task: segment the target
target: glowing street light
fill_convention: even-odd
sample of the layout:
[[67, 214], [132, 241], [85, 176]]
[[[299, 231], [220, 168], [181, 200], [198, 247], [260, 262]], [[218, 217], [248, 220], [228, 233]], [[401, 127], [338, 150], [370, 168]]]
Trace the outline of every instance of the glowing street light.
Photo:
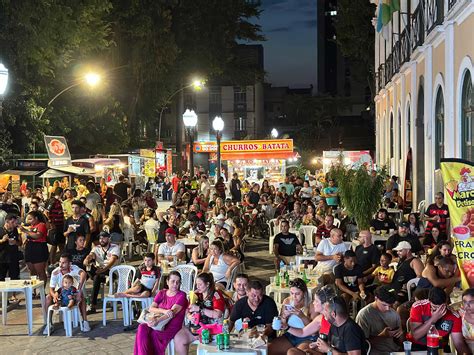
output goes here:
[[185, 127], [186, 133], [188, 134], [190, 142], [190, 151], [188, 163], [188, 169], [190, 176], [194, 176], [193, 152], [194, 135], [196, 124], [197, 126], [198, 117], [194, 110], [187, 109], [183, 115], [183, 120]]
[[101, 77], [100, 75], [96, 73], [90, 72], [91, 73], [87, 73], [84, 78], [86, 82], [89, 86], [94, 87], [101, 81]]
[[216, 116], [213, 121], [212, 124], [213, 128], [216, 132], [217, 154], [217, 172], [216, 181], [221, 175], [222, 168], [221, 167], [221, 152], [220, 145], [222, 134], [222, 132], [224, 128], [224, 122], [221, 116]]
[[272, 138], [276, 139], [278, 136], [278, 132], [276, 128], [274, 128], [271, 130], [271, 134]]
[[2, 97], [5, 93], [7, 88], [9, 75], [8, 73], [8, 69], [5, 67], [3, 63], [0, 63], [0, 94]]

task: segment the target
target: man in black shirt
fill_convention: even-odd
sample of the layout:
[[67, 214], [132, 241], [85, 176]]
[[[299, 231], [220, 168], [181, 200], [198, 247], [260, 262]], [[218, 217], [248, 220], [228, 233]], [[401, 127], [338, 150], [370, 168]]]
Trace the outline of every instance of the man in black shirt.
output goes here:
[[355, 251], [357, 263], [362, 268], [364, 277], [370, 276], [377, 266], [379, 265], [380, 253], [379, 249], [372, 243], [372, 238], [371, 233], [367, 230], [363, 230], [359, 232], [359, 240], [361, 244], [357, 246]]
[[361, 298], [365, 298], [365, 286], [363, 280], [363, 271], [361, 267], [356, 264], [356, 254], [351, 250], [345, 251], [343, 262], [337, 265], [334, 270], [335, 277], [336, 281], [335, 282], [347, 304], [353, 300], [357, 300]]
[[238, 177], [238, 173], [233, 173], [233, 178], [230, 182], [230, 191], [232, 196], [232, 200], [234, 203], [241, 202], [242, 198], [241, 197], [241, 192], [242, 184]]
[[334, 354], [345, 353], [349, 355], [363, 355], [367, 354], [367, 345], [365, 339], [365, 335], [363, 331], [357, 323], [349, 317], [347, 307], [344, 300], [340, 297], [335, 297], [332, 301], [328, 302], [323, 305], [323, 314], [326, 319], [331, 325], [329, 332], [327, 341], [320, 338], [314, 343], [309, 344], [311, 349], [316, 349], [322, 353], [330, 353]]
[[15, 214], [8, 214], [5, 218], [4, 227], [0, 229], [0, 281], [4, 281], [7, 274], [11, 279], [15, 280], [19, 279], [20, 274], [19, 261], [18, 246], [21, 245], [21, 239], [18, 233], [18, 216]]
[[259, 184], [255, 183], [252, 188], [252, 189], [248, 194], [250, 203], [252, 206], [250, 207], [256, 208], [260, 200], [260, 194], [258, 193], [259, 189]]
[[380, 234], [383, 233], [387, 234], [391, 231], [389, 230], [394, 230], [396, 226], [395, 226], [394, 222], [389, 219], [387, 210], [383, 208], [382, 208], [378, 211], [377, 216], [377, 218], [372, 220], [370, 224], [370, 228], [372, 233]]
[[280, 262], [283, 261], [287, 266], [297, 253], [301, 253], [302, 248], [299, 240], [295, 234], [289, 232], [289, 222], [286, 220], [282, 220], [280, 223], [281, 232], [276, 235], [273, 244], [273, 249], [275, 256], [275, 266], [278, 271], [280, 268]]
[[423, 249], [418, 237], [415, 236], [409, 233], [410, 226], [408, 222], [401, 222], [398, 228], [398, 233], [394, 234], [388, 239], [386, 248], [388, 253], [392, 254], [396, 258], [398, 253], [392, 251], [400, 242], [405, 241], [409, 242], [412, 247], [411, 252], [415, 254], [421, 252]]
[[81, 208], [85, 207], [82, 202], [78, 200], [74, 200], [71, 204], [73, 212], [73, 215], [66, 220], [64, 224], [64, 235], [67, 239], [66, 244], [66, 250], [70, 250], [74, 249], [75, 245], [75, 239], [76, 235], [82, 235], [86, 237], [86, 240], [90, 240], [90, 228], [89, 221], [81, 215]]
[[114, 185], [114, 193], [120, 197], [122, 202], [128, 199], [128, 190], [131, 186], [130, 184], [125, 182], [125, 177], [122, 175], [119, 176], [119, 181], [118, 183]]
[[247, 296], [240, 299], [233, 307], [230, 317], [231, 330], [238, 319], [244, 320], [248, 320], [249, 328], [252, 328], [260, 324], [267, 325], [264, 334], [272, 338], [276, 335], [271, 326], [274, 317], [278, 315], [278, 309], [273, 299], [264, 294], [263, 286], [259, 281], [253, 280], [248, 283]]

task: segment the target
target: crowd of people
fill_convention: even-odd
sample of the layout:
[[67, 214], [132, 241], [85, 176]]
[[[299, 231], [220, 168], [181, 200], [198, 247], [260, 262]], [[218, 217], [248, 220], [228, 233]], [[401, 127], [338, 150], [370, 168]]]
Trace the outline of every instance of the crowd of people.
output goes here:
[[[355, 225], [341, 205], [335, 180], [310, 177], [306, 180], [293, 173], [278, 185], [242, 182], [236, 173], [226, 184], [222, 178], [212, 184], [204, 173], [197, 177], [176, 174], [157, 189], [152, 179], [148, 183], [145, 191], [134, 187], [122, 175], [115, 187], [77, 179], [71, 187], [57, 181], [48, 187], [22, 188], [22, 199], [15, 199], [10, 192], [4, 193], [0, 207], [3, 225], [0, 236], [0, 279], [18, 279], [23, 261], [30, 273], [50, 286], [44, 307], [79, 307], [82, 318], [82, 331], [90, 331], [87, 315], [96, 312], [100, 292], [112, 267], [126, 262], [125, 248], [132, 242], [144, 261], [137, 269], [137, 278], [128, 289], [115, 297], [154, 297], [149, 311], [153, 319], [138, 327], [134, 350], [136, 354], [163, 353], [172, 339], [177, 354], [186, 354], [191, 343], [197, 339], [196, 331], [199, 324], [214, 324], [228, 318], [231, 328], [240, 328], [245, 321], [256, 332], [257, 325], [264, 326], [263, 334], [269, 338], [269, 354], [345, 353], [365, 354], [370, 343], [372, 350], [382, 354], [402, 349], [402, 343], [406, 338], [413, 343], [412, 349], [426, 349], [426, 335], [434, 324], [443, 340], [442, 347], [448, 346], [448, 335], [458, 352], [469, 354], [474, 340], [474, 290], [465, 290], [462, 296], [462, 307], [455, 310], [450, 304], [453, 290], [459, 287], [460, 276], [449, 238], [449, 213], [441, 192], [422, 215], [410, 213], [405, 220], [395, 222], [386, 209], [381, 208], [372, 221], [370, 230], [360, 230], [355, 240], [351, 240]], [[289, 283], [289, 296], [279, 305], [265, 293], [263, 284], [244, 273], [245, 246], [253, 238], [269, 238], [271, 233], [267, 222], [273, 219], [280, 230], [273, 238], [275, 271], [291, 264], [306, 247], [306, 242], [289, 230], [307, 225], [316, 227], [312, 240], [320, 286], [312, 296], [304, 280], [297, 278]], [[182, 274], [173, 270], [163, 279], [162, 263], [190, 263], [197, 267], [195, 299], [181, 290]], [[389, 199], [399, 207], [404, 204], [399, 197], [396, 177], [391, 177], [382, 199]], [[171, 200], [172, 205], [165, 211], [158, 210], [159, 198]], [[182, 238], [191, 238], [199, 244], [188, 252]], [[294, 327], [290, 319], [294, 315], [302, 321], [302, 327]], [[271, 322], [279, 315], [282, 327], [274, 330]], [[85, 293], [87, 279], [93, 287], [89, 298]], [[415, 289], [408, 289], [407, 283], [418, 278]], [[355, 248], [349, 247], [347, 241], [356, 244]], [[153, 328], [163, 323], [159, 331]]]

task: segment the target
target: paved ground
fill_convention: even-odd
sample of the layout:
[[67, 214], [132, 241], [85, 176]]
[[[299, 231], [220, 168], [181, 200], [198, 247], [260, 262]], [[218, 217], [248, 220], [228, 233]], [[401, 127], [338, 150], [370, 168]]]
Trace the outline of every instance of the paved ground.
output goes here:
[[[102, 327], [102, 313], [90, 315], [89, 320], [92, 330], [87, 333], [81, 333], [79, 328], [73, 330], [73, 336], [69, 338], [64, 337], [64, 331], [56, 316], [56, 330], [50, 337], [42, 336], [43, 324], [39, 300], [35, 300], [34, 311], [34, 336], [27, 336], [26, 315], [24, 301], [20, 302], [19, 306], [8, 312], [8, 321], [7, 326], [0, 325], [0, 354], [62, 354], [66, 353], [83, 354], [132, 354], [136, 331], [127, 332], [123, 331], [122, 312], [118, 312], [118, 320], [112, 320], [114, 314], [109, 310], [107, 314], [108, 323], [106, 327]], [[273, 263], [268, 254], [268, 241], [260, 239], [251, 239], [247, 245], [246, 256], [247, 273], [267, 284], [270, 277], [273, 273]], [[191, 348], [190, 353], [195, 353], [195, 349]], [[88, 289], [93, 285], [88, 284]]]

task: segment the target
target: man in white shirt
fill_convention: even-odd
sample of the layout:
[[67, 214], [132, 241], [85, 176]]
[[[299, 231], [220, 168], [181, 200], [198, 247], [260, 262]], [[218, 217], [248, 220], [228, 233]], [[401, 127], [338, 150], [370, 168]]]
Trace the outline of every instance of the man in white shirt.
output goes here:
[[211, 187], [207, 177], [206, 175], [201, 175], [200, 188], [200, 193], [204, 195], [206, 199], [209, 198], [210, 191]]
[[31, 195], [31, 189], [27, 187], [25, 191], [25, 195], [22, 197], [21, 202], [21, 217], [24, 218], [28, 212], [29, 212], [32, 198]]
[[184, 244], [176, 240], [176, 231], [172, 228], [168, 228], [165, 232], [166, 243], [161, 244], [158, 250], [158, 259], [161, 263], [162, 260], [173, 261], [175, 256], [176, 256], [179, 261], [185, 260], [185, 254], [186, 248]]
[[105, 282], [109, 271], [119, 260], [121, 251], [119, 246], [110, 242], [110, 234], [103, 230], [99, 235], [99, 245], [94, 247], [89, 255], [85, 258], [84, 263], [85, 267], [91, 265], [90, 275], [93, 280], [93, 286], [91, 306], [91, 313], [96, 313], [97, 300], [101, 285], [101, 284]]
[[102, 200], [100, 196], [95, 190], [95, 184], [93, 181], [89, 181], [86, 183], [86, 187], [88, 191], [88, 192], [86, 196], [86, 200], [85, 207], [91, 211], [94, 211], [97, 207], [102, 201]]
[[344, 243], [342, 238], [343, 234], [341, 230], [337, 228], [333, 228], [330, 232], [329, 238], [322, 240], [318, 245], [315, 258], [318, 263], [316, 267], [317, 272], [322, 274], [327, 273], [331, 273], [335, 265], [342, 261], [343, 255], [347, 249]]
[[[74, 285], [78, 291], [77, 300], [80, 311], [83, 318], [82, 331], [86, 332], [90, 331], [90, 326], [87, 320], [86, 306], [82, 291], [86, 278], [86, 272], [77, 266], [72, 264], [72, 258], [69, 253], [65, 253], [60, 256], [59, 266], [53, 270], [51, 274], [49, 294], [46, 297], [44, 307], [45, 312], [47, 312], [49, 306], [53, 303], [57, 303], [56, 291], [62, 287], [62, 280], [65, 275], [69, 275], [73, 277], [74, 281]], [[47, 327], [45, 327], [43, 334], [47, 334]], [[52, 325], [50, 325], [50, 332], [53, 331]]]

